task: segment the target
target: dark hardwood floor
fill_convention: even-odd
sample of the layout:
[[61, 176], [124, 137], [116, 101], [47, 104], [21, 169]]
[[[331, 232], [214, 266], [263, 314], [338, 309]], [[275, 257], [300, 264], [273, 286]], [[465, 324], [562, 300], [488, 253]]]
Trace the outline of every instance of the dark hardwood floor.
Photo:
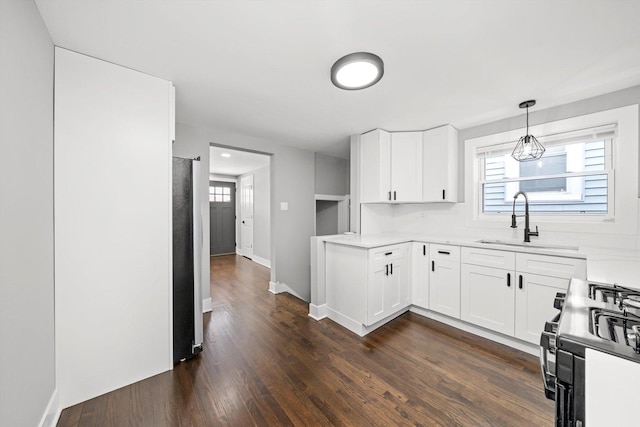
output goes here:
[[273, 295], [268, 292], [269, 270], [242, 257], [230, 255], [212, 258], [211, 273], [212, 312], [204, 316], [205, 332], [204, 351], [199, 357], [175, 366], [173, 370], [63, 410], [58, 426], [185, 426], [318, 425], [393, 426], [397, 425], [496, 426], [553, 426], [553, 403], [544, 397], [537, 358], [408, 312], [362, 339], [327, 319], [317, 322], [309, 318], [307, 304], [287, 294]]

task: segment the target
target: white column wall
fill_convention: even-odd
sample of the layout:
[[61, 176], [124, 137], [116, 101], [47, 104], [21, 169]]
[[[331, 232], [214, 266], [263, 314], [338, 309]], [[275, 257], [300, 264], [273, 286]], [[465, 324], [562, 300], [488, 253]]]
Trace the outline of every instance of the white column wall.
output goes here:
[[170, 82], [74, 52], [56, 48], [55, 69], [55, 284], [56, 350], [58, 382], [62, 407], [67, 407], [167, 370], [171, 369], [171, 191]]

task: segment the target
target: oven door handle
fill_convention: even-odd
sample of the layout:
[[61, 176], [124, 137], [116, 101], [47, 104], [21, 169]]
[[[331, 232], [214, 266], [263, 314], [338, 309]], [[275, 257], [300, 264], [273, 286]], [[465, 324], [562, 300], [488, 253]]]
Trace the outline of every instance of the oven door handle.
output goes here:
[[551, 340], [555, 341], [555, 334], [548, 332], [542, 332], [540, 340], [540, 345], [541, 349], [540, 360], [542, 377], [545, 390], [545, 395], [548, 399], [555, 400], [556, 392], [556, 377], [549, 372], [549, 368], [548, 353], [554, 350], [551, 345]]

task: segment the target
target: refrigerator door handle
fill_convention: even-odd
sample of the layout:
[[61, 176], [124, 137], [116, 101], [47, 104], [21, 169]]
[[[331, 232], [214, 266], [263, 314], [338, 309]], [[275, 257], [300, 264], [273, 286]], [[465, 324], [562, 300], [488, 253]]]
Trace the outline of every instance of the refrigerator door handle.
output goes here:
[[196, 354], [202, 351], [203, 335], [203, 319], [202, 296], [202, 267], [203, 245], [203, 219], [201, 203], [200, 185], [201, 167], [199, 160], [193, 160], [192, 165], [193, 219], [193, 229], [194, 281], [194, 340], [192, 349], [192, 353]]

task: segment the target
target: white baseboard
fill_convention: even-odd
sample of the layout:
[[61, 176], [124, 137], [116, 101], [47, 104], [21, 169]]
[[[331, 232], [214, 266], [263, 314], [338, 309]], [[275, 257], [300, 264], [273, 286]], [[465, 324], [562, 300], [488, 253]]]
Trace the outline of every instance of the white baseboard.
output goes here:
[[270, 260], [254, 255], [253, 254], [252, 261], [253, 261], [264, 266], [268, 268], [271, 268], [271, 265]]
[[327, 307], [327, 317], [340, 325], [362, 337], [387, 323], [397, 317], [409, 311], [409, 306], [369, 326], [366, 326], [361, 323], [346, 316], [332, 309]]
[[456, 328], [490, 340], [519, 350], [532, 355], [539, 356], [540, 352], [540, 347], [536, 345], [529, 343], [488, 330], [468, 323], [458, 319], [453, 318], [416, 306], [412, 306], [410, 311], [417, 314], [440, 322]]
[[211, 312], [212, 310], [212, 301], [210, 297], [209, 298], [203, 299], [202, 302], [202, 307], [203, 313]]
[[40, 427], [54, 427], [57, 425], [62, 409], [60, 406], [60, 404], [57, 387], [53, 392], [44, 413], [43, 414], [40, 423], [37, 425]]
[[272, 294], [277, 294], [285, 292], [290, 294], [306, 302], [306, 300], [296, 292], [287, 285], [284, 283], [280, 282], [276, 282], [270, 281], [269, 284], [269, 292], [274, 293]]
[[327, 317], [331, 320], [335, 322], [344, 327], [350, 331], [362, 337], [366, 334], [364, 327], [361, 323], [354, 320], [328, 307], [327, 308]]
[[319, 321], [327, 317], [327, 305], [325, 304], [319, 305], [309, 304], [309, 312], [308, 316], [315, 320]]

